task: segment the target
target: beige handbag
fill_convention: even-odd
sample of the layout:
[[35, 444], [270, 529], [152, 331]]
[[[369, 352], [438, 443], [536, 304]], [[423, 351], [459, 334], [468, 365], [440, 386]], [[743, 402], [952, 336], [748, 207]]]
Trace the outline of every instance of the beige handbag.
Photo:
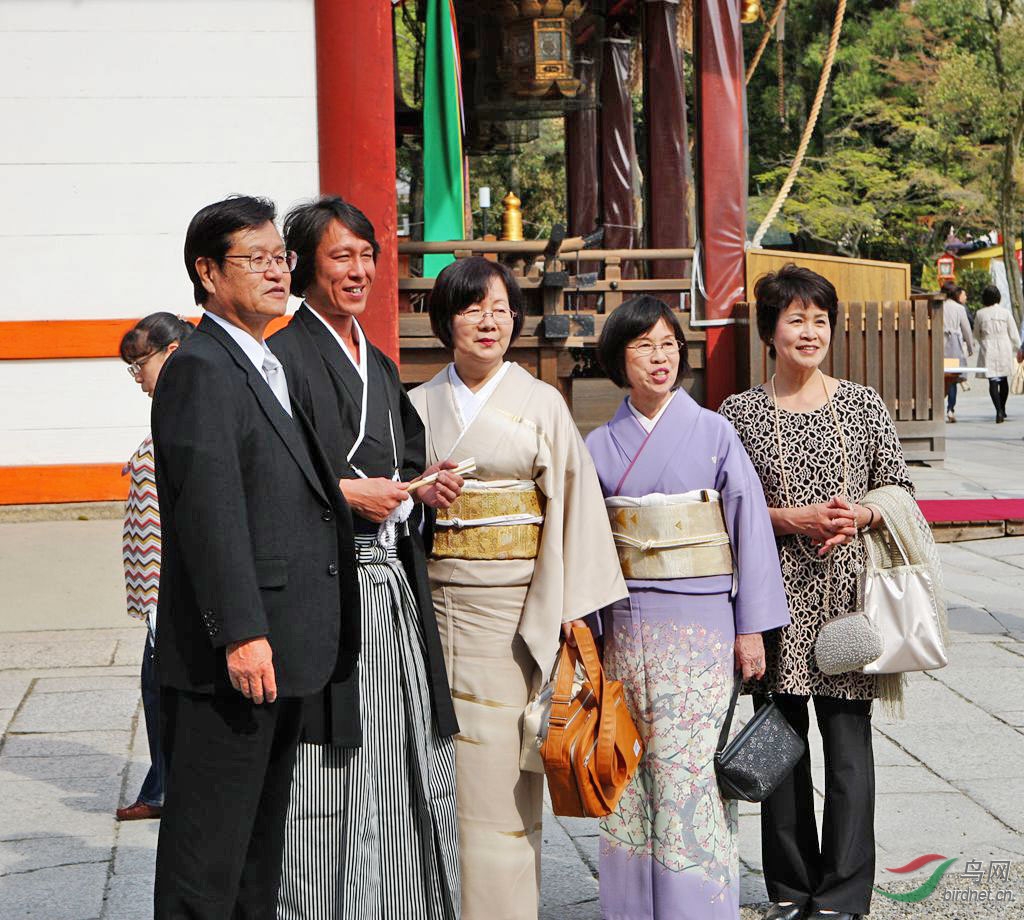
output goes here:
[[885, 531], [899, 554], [890, 568], [880, 565], [875, 555], [876, 550], [872, 537], [865, 538], [864, 612], [882, 635], [883, 651], [879, 657], [862, 668], [866, 674], [895, 674], [911, 671], [932, 670], [944, 667], [948, 661], [941, 630], [933, 576], [927, 565], [910, 565], [905, 548], [893, 529], [887, 527]]
[[1010, 388], [1010, 392], [1015, 395], [1024, 395], [1024, 362], [1017, 362], [1014, 372], [1011, 379]]

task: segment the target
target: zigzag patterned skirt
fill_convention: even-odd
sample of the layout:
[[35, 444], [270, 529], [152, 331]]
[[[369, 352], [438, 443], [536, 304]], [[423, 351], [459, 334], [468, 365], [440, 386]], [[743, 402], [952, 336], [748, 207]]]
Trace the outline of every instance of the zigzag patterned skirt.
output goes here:
[[286, 824], [286, 840], [278, 910], [278, 920], [456, 920], [459, 914], [460, 887], [455, 788], [454, 738], [438, 738], [433, 721], [423, 639], [416, 599], [393, 549], [387, 550], [372, 536], [355, 536], [361, 601], [362, 644], [359, 665], [359, 686], [363, 741], [361, 748], [299, 744]]

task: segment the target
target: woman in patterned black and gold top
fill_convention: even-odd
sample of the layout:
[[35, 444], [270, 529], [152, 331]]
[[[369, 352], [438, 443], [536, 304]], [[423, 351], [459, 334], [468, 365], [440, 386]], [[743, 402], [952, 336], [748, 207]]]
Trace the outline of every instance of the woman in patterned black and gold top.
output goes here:
[[806, 740], [808, 728], [808, 699], [812, 697], [824, 747], [825, 805], [820, 848], [816, 828], [809, 751], [790, 776], [762, 806], [762, 852], [767, 891], [774, 904], [765, 917], [771, 920], [848, 920], [869, 910], [874, 872], [874, 771], [870, 725], [872, 701], [883, 694], [879, 679], [856, 671], [829, 677], [817, 668], [813, 646], [825, 620], [854, 609], [857, 573], [863, 566], [863, 546], [856, 533], [879, 523], [879, 513], [858, 503], [869, 490], [891, 484], [914, 491], [893, 422], [879, 395], [869, 387], [824, 375], [819, 367], [828, 352], [839, 309], [834, 285], [812, 271], [790, 265], [759, 280], [756, 288], [758, 330], [777, 366], [770, 382], [729, 398], [719, 410], [733, 423], [761, 479], [774, 528], [792, 619], [791, 625], [765, 636], [767, 671], [759, 692], [771, 691], [790, 723]]

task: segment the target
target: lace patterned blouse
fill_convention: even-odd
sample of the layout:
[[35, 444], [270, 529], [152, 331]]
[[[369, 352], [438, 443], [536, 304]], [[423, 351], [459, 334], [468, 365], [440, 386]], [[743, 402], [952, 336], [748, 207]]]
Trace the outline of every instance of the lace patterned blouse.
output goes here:
[[[819, 695], [847, 699], [871, 699], [877, 697], [875, 676], [857, 672], [828, 676], [817, 670], [813, 645], [826, 618], [850, 611], [855, 603], [857, 575], [863, 568], [863, 546], [861, 540], [835, 548], [823, 563], [803, 552], [798, 540], [814, 555], [808, 539], [792, 535], [775, 537], [792, 618], [792, 625], [765, 635], [767, 670], [764, 681], [754, 689], [804, 695]], [[849, 466], [849, 499], [858, 503], [870, 489], [894, 484], [914, 492], [892, 418], [876, 390], [842, 379], [832, 401], [845, 437]], [[832, 415], [827, 405], [809, 413], [779, 410], [781, 439], [791, 500], [794, 506], [825, 502], [842, 491], [843, 468], [842, 451]], [[719, 410], [735, 427], [761, 480], [769, 507], [786, 507], [770, 391], [763, 385], [729, 397]], [[829, 612], [824, 611], [827, 579], [830, 584]]]

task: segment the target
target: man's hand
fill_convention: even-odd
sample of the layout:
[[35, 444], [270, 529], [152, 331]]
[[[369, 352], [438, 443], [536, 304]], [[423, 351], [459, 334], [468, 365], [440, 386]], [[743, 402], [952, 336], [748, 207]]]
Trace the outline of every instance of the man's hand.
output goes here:
[[272, 662], [272, 649], [266, 637], [255, 638], [229, 644], [226, 648], [227, 667], [232, 686], [255, 704], [272, 703], [277, 699], [277, 692], [274, 668]]
[[761, 633], [753, 633], [751, 634], [740, 634], [736, 636], [734, 652], [735, 656], [736, 666], [741, 672], [743, 680], [747, 680], [751, 678], [759, 679], [764, 676], [766, 668], [765, 652]]
[[351, 508], [362, 517], [376, 523], [382, 523], [394, 509], [408, 497], [408, 493], [392, 480], [381, 477], [364, 479], [342, 479], [339, 483], [340, 490]]
[[438, 472], [437, 480], [432, 484], [419, 489], [412, 493], [415, 499], [435, 509], [444, 509], [449, 507], [461, 493], [464, 482], [463, 478], [448, 471], [456, 468], [458, 464], [451, 460], [444, 460], [426, 469], [423, 474], [424, 477]]

